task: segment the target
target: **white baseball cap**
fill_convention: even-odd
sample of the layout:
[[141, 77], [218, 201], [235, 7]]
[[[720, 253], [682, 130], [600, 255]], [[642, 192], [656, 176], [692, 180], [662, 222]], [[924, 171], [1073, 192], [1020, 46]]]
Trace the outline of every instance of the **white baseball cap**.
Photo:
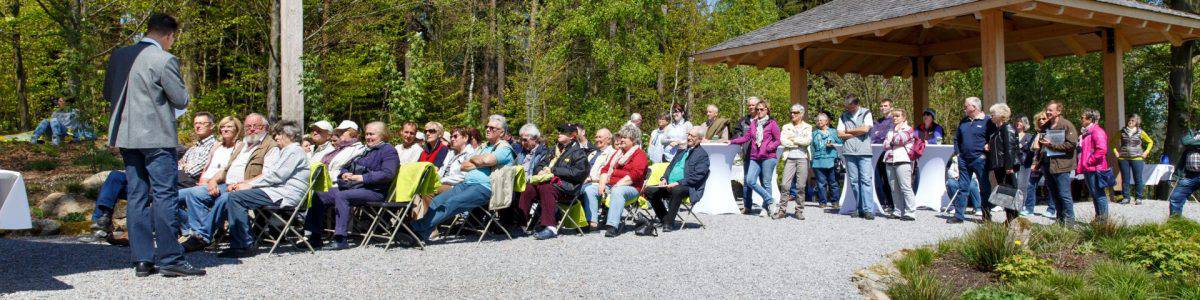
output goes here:
[[358, 124], [352, 121], [348, 120], [344, 120], [335, 128], [338, 130], [353, 129], [359, 132], [359, 128]]
[[323, 130], [327, 132], [331, 132], [333, 131], [333, 127], [331, 123], [327, 121], [322, 120], [322, 121], [315, 122], [310, 125], [310, 128], [317, 128]]

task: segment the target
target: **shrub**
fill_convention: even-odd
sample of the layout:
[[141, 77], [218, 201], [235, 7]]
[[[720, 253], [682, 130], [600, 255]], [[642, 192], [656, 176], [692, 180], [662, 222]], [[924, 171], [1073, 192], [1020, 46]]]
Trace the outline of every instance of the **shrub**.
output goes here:
[[973, 289], [966, 292], [962, 295], [960, 299], [965, 300], [1025, 300], [1023, 299], [1033, 300], [1034, 298], [1026, 295], [1011, 291], [1007, 291], [989, 287], [984, 287], [986, 288]]
[[1006, 242], [1007, 230], [1004, 226], [997, 224], [986, 224], [981, 226], [966, 236], [958, 250], [959, 254], [970, 264], [977, 269], [983, 271], [992, 271], [997, 264], [1007, 257], [1017, 252], [1017, 246]]
[[1120, 258], [1137, 266], [1143, 267], [1161, 277], [1169, 277], [1195, 274], [1200, 272], [1200, 241], [1195, 235], [1185, 236], [1180, 232], [1165, 225], [1163, 230], [1151, 235], [1135, 237], [1131, 239], [1126, 248], [1128, 251], [1121, 253]]
[[30, 209], [31, 216], [35, 219], [42, 219], [46, 217], [46, 215], [44, 211], [40, 208], [35, 206], [31, 206]]
[[1081, 233], [1069, 227], [1055, 224], [1057, 225], [1047, 225], [1035, 226], [1032, 228], [1029, 242], [1027, 243], [1030, 250], [1034, 251], [1034, 253], [1053, 253], [1073, 248], [1082, 238]]
[[999, 274], [1002, 281], [1014, 281], [1044, 275], [1050, 273], [1053, 269], [1049, 260], [1040, 258], [1028, 253], [1022, 253], [1005, 257], [1000, 263], [995, 266], [995, 272]]
[[68, 213], [67, 215], [60, 218], [59, 217], [59, 221], [66, 222], [79, 222], [86, 221], [87, 217], [82, 213], [78, 212]]
[[123, 164], [122, 160], [118, 157], [109, 152], [99, 148], [92, 148], [74, 159], [73, 164], [81, 166], [89, 166], [94, 170], [104, 170], [121, 168]]
[[31, 160], [26, 164], [25, 169], [29, 171], [48, 171], [56, 169], [58, 166], [58, 161], [51, 159], [40, 159], [36, 160]]
[[904, 275], [906, 281], [902, 284], [891, 286], [886, 293], [892, 298], [898, 300], [931, 300], [950, 299], [954, 297], [952, 291], [943, 286], [942, 282], [926, 270], [920, 270], [915, 273]]

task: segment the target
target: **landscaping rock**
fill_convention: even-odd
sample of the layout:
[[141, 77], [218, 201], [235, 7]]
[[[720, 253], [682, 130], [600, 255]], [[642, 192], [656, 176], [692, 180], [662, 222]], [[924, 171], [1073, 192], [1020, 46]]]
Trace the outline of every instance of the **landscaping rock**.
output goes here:
[[57, 192], [47, 195], [47, 196], [37, 203], [37, 207], [39, 208], [49, 217], [61, 218], [73, 213], [90, 214], [95, 206], [94, 202], [87, 199], [79, 195]]
[[44, 236], [54, 235], [58, 233], [61, 227], [61, 222], [53, 219], [37, 219], [32, 222], [33, 228], [29, 231], [35, 235]]
[[1017, 244], [1023, 244], [1028, 242], [1032, 234], [1031, 230], [1034, 224], [1028, 219], [1024, 217], [1020, 217], [1007, 224], [1007, 242], [1011, 245], [1017, 241], [1021, 242]]
[[81, 182], [83, 187], [88, 190], [96, 190], [100, 189], [103, 184], [111, 171], [102, 171], [91, 176]]
[[902, 284], [904, 280], [901, 275], [899, 270], [894, 266], [894, 261], [903, 257], [911, 250], [905, 249], [885, 255], [887, 259], [883, 262], [856, 270], [852, 275], [851, 280], [865, 299], [880, 300], [886, 300], [891, 299], [886, 293], [889, 287], [898, 284]]

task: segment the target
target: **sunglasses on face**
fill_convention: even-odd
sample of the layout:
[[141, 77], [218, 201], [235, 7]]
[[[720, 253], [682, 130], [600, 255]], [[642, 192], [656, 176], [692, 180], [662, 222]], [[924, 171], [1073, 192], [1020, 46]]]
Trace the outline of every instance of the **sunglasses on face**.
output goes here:
[[791, 114], [800, 114], [801, 112], [796, 111], [792, 111]]
[[426, 129], [424, 132], [428, 134], [438, 133], [437, 132], [439, 131], [435, 129]]
[[488, 131], [497, 131], [501, 130], [501, 128], [493, 126], [487, 126], [484, 128]]

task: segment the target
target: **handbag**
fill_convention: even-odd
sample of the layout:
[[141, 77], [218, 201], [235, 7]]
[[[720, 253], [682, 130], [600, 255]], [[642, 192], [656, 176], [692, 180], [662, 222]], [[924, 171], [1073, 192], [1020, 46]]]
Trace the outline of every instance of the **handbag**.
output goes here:
[[1015, 187], [1003, 184], [997, 186], [993, 191], [988, 200], [991, 204], [1002, 207], [1006, 209], [1017, 210], [1021, 210], [1024, 204], [1023, 198]]
[[1097, 172], [1097, 176], [1099, 176], [1099, 188], [1103, 189], [1104, 188], [1109, 188], [1115, 186], [1116, 182], [1115, 175], [1111, 168], [1109, 169]]

